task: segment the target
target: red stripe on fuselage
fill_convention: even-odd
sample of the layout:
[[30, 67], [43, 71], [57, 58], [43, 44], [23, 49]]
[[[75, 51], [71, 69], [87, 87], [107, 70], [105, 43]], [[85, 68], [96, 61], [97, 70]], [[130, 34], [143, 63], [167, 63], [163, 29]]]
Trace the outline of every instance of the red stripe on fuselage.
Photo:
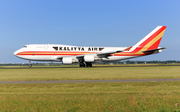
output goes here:
[[32, 56], [39, 55], [82, 55], [87, 54], [98, 53], [96, 52], [70, 52], [66, 51], [68, 52], [62, 51], [64, 52], [54, 51], [24, 51], [26, 52], [21, 52], [16, 55], [34, 55]]

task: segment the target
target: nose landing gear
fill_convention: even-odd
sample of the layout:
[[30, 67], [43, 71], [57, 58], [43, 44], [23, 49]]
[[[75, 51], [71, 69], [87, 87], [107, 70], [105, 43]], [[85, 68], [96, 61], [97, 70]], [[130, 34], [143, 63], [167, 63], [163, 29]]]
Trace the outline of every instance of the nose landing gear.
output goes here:
[[32, 66], [30, 59], [29, 61], [29, 65], [28, 65], [30, 69]]

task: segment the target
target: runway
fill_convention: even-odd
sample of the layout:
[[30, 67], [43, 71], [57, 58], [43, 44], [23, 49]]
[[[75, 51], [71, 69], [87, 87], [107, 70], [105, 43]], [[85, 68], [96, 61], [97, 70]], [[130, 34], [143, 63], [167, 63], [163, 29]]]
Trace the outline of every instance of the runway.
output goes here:
[[180, 79], [128, 79], [126, 80], [69, 80], [53, 81], [0, 81], [0, 84], [32, 84], [47, 83], [100, 83], [107, 82], [105, 83], [110, 82], [153, 82], [168, 81], [180, 81]]
[[[62, 66], [52, 67], [54, 66], [48, 67], [39, 67], [37, 66], [29, 68], [30, 67], [26, 67], [22, 66], [24, 67], [0, 67], [0, 69], [48, 69], [52, 68], [50, 69], [55, 68], [53, 69], [58, 68], [81, 68], [78, 66], [72, 66], [74, 67], [68, 66]], [[91, 68], [106, 68], [121, 67], [154, 67], [169, 66], [180, 66], [180, 65], [131, 65], [129, 66], [94, 66]], [[81, 67], [84, 68], [88, 68], [86, 67]]]

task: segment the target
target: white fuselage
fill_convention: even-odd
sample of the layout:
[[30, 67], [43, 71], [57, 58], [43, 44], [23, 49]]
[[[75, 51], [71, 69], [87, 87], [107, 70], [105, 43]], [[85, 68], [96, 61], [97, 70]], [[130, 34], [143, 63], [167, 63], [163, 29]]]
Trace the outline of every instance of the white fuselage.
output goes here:
[[[62, 61], [61, 58], [64, 57], [70, 57], [75, 61], [73, 62], [77, 62], [77, 56], [84, 55], [92, 55], [96, 56], [97, 53], [108, 52], [120, 50], [123, 50], [127, 48], [128, 47], [86, 47], [72, 46], [68, 45], [50, 44], [29, 44], [31, 45], [27, 45], [20, 49], [14, 52], [14, 56], [15, 55], [20, 58], [28, 60], [37, 61]], [[106, 58], [101, 58], [102, 61], [114, 61], [131, 58], [133, 56], [113, 56], [113, 55]]]

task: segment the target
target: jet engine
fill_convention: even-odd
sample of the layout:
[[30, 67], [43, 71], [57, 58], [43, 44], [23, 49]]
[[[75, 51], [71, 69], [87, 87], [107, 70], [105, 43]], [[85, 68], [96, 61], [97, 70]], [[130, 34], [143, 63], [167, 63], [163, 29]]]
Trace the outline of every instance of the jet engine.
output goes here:
[[64, 57], [63, 59], [62, 57], [62, 63], [65, 64], [72, 64], [73, 61], [72, 58], [68, 58]]
[[94, 62], [95, 60], [95, 56], [93, 55], [85, 55], [84, 57], [84, 61], [87, 62]]

